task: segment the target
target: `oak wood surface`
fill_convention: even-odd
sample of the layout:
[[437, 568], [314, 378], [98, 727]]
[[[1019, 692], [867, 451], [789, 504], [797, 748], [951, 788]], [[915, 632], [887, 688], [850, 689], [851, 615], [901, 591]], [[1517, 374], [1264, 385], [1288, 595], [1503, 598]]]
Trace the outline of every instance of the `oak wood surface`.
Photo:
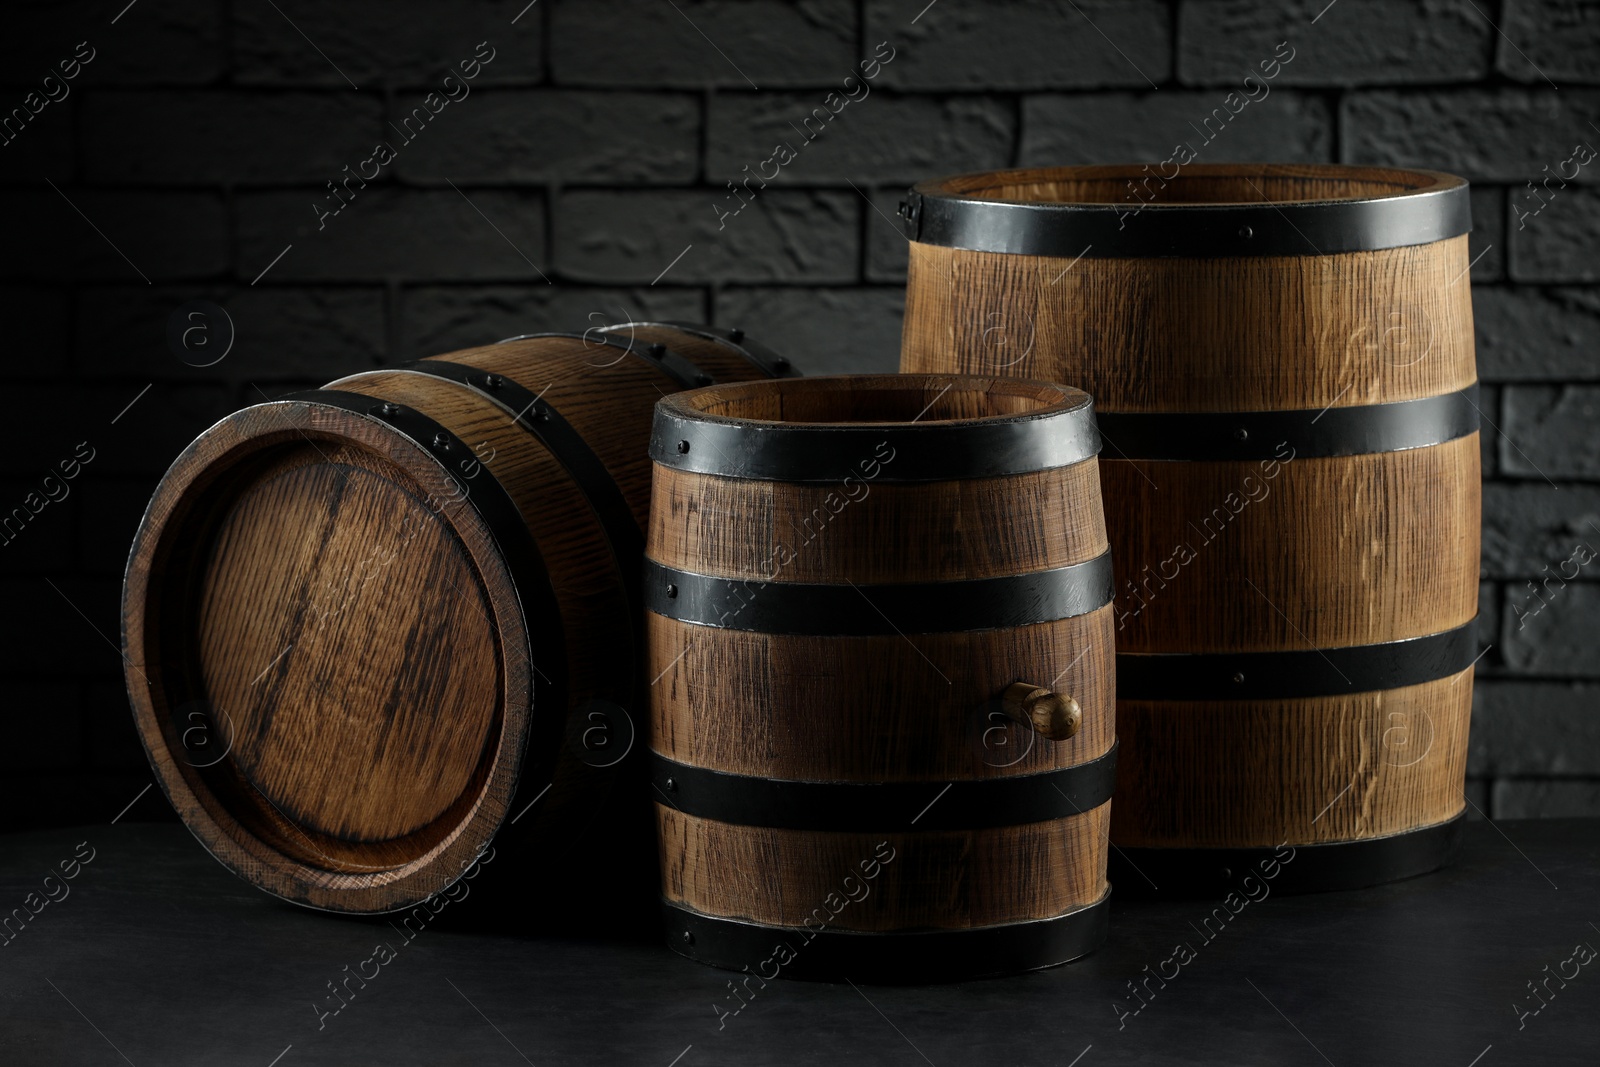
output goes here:
[[[986, 830], [924, 833], [818, 833], [717, 823], [657, 805], [663, 865], [663, 895], [669, 900], [704, 913], [780, 926], [799, 927], [809, 918], [835, 929], [885, 932], [923, 928], [960, 929], [1052, 918], [1095, 903], [1106, 893], [1105, 867], [1107, 804], [1068, 818]], [[862, 878], [861, 861], [873, 862], [885, 841], [894, 855], [870, 881]], [[841, 907], [840, 900], [853, 892], [858, 898]], [[853, 875], [857, 881], [847, 889], [845, 879]]]
[[[1115, 740], [1112, 617], [1110, 605], [1074, 617], [1000, 629], [865, 636], [801, 636], [685, 623], [652, 612], [647, 619], [653, 750], [678, 762], [747, 776], [825, 782], [927, 782], [931, 800], [950, 780], [1001, 778], [1075, 766], [1107, 753]], [[843, 485], [727, 477], [658, 467], [647, 555], [661, 564], [697, 573], [855, 587], [869, 616], [873, 583], [942, 581], [1027, 573], [1091, 559], [1106, 550], [1093, 458], [1070, 466], [999, 477], [894, 484], [865, 482], [845, 500]], [[851, 905], [842, 928], [884, 931], [922, 927], [959, 928], [1058, 916], [1096, 902], [1104, 893], [1106, 805], [1073, 818], [1008, 826], [963, 832], [888, 834], [902, 858], [884, 874], [879, 892]], [[732, 825], [683, 814], [658, 797], [665, 897], [706, 914], [794, 926], [885, 836]], [[1054, 410], [1084, 399], [1053, 387], [985, 378], [914, 381], [882, 376], [844, 376], [708, 388], [674, 398], [674, 413], [750, 425], [778, 423], [804, 434], [843, 424], [972, 426], [974, 420]], [[1018, 680], [1072, 695], [1082, 708], [1082, 726], [1071, 738], [1052, 742], [1006, 716], [1001, 696]], [[781, 539], [789, 539], [793, 557], [775, 576], [767, 562]]]
[[[125, 599], [130, 685], [141, 735], [174, 806], [213, 852], [241, 875], [281, 896], [337, 911], [380, 911], [421, 900], [456, 878], [506, 818], [519, 777], [527, 805], [517, 817], [524, 832], [547, 842], [583, 826], [582, 813], [613, 778], [584, 763], [578, 741], [593, 700], [639, 708], [641, 630], [628, 597], [620, 563], [583, 488], [544, 445], [490, 398], [455, 382], [392, 369], [355, 374], [329, 385], [422, 412], [466, 446], [446, 469], [379, 420], [301, 400], [259, 405], [226, 419], [187, 451], [164, 480], [135, 547]], [[653, 404], [676, 383], [651, 361], [573, 337], [545, 337], [440, 356], [513, 379], [561, 412], [614, 474], [641, 526], [648, 506], [647, 438]], [[533, 612], [538, 590], [514, 588], [497, 540], [470, 504], [471, 495], [503, 489], [533, 538], [553, 596], [553, 614]], [[530, 699], [535, 675], [565, 680], [559, 707]]]
[[[1331, 255], [1178, 257], [1026, 256], [911, 244], [901, 367], [910, 372], [1007, 374], [1058, 381], [1088, 390], [1100, 412], [1312, 411], [1409, 400], [1457, 392], [1477, 381], [1465, 235], [1420, 245]], [[1412, 638], [1461, 627], [1476, 615], [1481, 499], [1478, 434], [1395, 453], [1246, 462], [1128, 460], [1108, 435], [1100, 469], [1116, 581], [1117, 647], [1122, 652], [1300, 651]], [[1471, 672], [1407, 689], [1301, 700], [1121, 702], [1122, 749], [1111, 835], [1123, 846], [1216, 847], [1367, 838], [1444, 821], [1461, 811]], [[1171, 184], [1140, 186], [1152, 209], [1129, 212], [1125, 225], [1160, 228], [1186, 205], [1278, 203], [1424, 193], [1442, 186], [1434, 175], [1389, 169], [1229, 164], [1188, 168]], [[971, 176], [938, 184], [941, 191], [984, 199], [1135, 205], [1126, 169], [1091, 167]], [[1400, 734], [1382, 725], [1390, 715], [1431, 721], [1434, 749], [1414, 766], [1386, 764], [1382, 738]], [[1314, 818], [1352, 778], [1356, 784], [1318, 820]]]

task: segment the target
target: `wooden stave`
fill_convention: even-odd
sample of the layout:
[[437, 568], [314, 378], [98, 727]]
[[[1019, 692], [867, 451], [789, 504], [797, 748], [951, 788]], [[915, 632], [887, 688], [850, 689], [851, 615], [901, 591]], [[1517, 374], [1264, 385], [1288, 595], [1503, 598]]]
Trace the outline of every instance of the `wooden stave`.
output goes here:
[[[446, 431], [459, 430], [475, 440], [495, 440], [508, 456], [520, 451], [540, 469], [544, 494], [531, 493], [525, 484], [517, 487], [524, 523], [560, 510], [586, 545], [588, 579], [563, 567], [558, 570], [558, 610], [564, 619], [579, 624], [574, 637], [607, 635], [598, 640], [565, 642], [568, 672], [578, 681], [564, 722], [558, 722], [554, 737], [542, 737], [562, 755], [542, 811], [522, 825], [536, 835], [559, 821], [554, 808], [570, 811], [574, 801], [595, 800], [596, 788], [609, 788], [610, 778], [572, 756], [585, 724], [577, 715], [585, 695], [619, 698], [624, 707], [638, 702], [623, 690], [633, 690], [637, 670], [620, 671], [590, 663], [579, 668], [578, 648], [606, 645], [642, 651], [614, 559], [608, 561], [604, 534], [584, 512], [587, 496], [537, 440], [485, 398], [458, 384], [398, 369], [357, 375], [334, 383], [332, 396], [359, 397], [436, 409], [444, 398], [458, 407], [437, 424]], [[176, 749], [151, 707], [137, 708], [135, 719], [164, 789], [205, 845], [237, 873], [278, 896], [324, 910], [369, 913], [405, 907], [438, 892], [460, 877], [487, 838], [465, 851], [457, 847], [446, 858], [459, 865], [435, 865], [439, 873], [418, 881], [409, 869], [400, 889], [388, 871], [378, 876], [379, 885], [357, 884], [351, 876], [312, 871], [302, 878], [291, 860], [291, 875], [284, 877], [271, 844], [246, 835], [242, 846], [232, 832], [231, 817], [208, 792], [195, 793], [173, 753]], [[529, 347], [545, 349], [562, 343], [541, 340], [506, 347], [494, 346], [436, 358], [440, 360], [462, 359], [489, 372], [527, 368]], [[646, 360], [629, 356], [626, 375], [649, 390], [634, 407], [646, 411], [660, 395], [677, 384]], [[629, 449], [599, 439], [598, 455], [611, 460], [609, 471], [627, 478]], [[495, 826], [513, 809], [505, 774], [501, 775], [498, 802], [483, 809]], [[571, 400], [572, 386], [556, 382], [546, 385], [544, 400]], [[143, 628], [142, 596], [131, 616], [134, 633]], [[249, 409], [231, 418], [250, 418], [263, 409], [276, 412], [281, 403]], [[647, 507], [647, 497], [636, 493], [632, 510], [641, 515]], [[483, 559], [493, 560], [493, 539], [482, 539]], [[514, 603], [519, 593], [502, 581], [497, 587]], [[591, 428], [605, 428], [605, 419], [586, 418]], [[754, 365], [728, 363], [744, 372], [758, 373]], [[546, 545], [556, 529], [545, 521]], [[139, 667], [130, 660], [130, 686]], [[357, 422], [369, 429], [378, 423], [362, 418]], [[648, 420], [636, 420], [648, 434]], [[458, 452], [466, 439], [457, 434]], [[591, 415], [580, 402], [579, 415]], [[520, 736], [509, 748], [521, 749]], [[636, 533], [642, 546], [642, 521]], [[222, 471], [203, 472], [216, 478]], [[507, 708], [519, 702], [508, 697]]]
[[[997, 359], [1017, 360], [1008, 372], [1071, 381], [1088, 389], [1105, 412], [1316, 411], [1441, 396], [1476, 386], [1469, 290], [1453, 284], [1467, 271], [1465, 234], [1419, 245], [1318, 256], [1213, 259], [1118, 257], [1101, 252], [1081, 259], [962, 251], [912, 242], [902, 370], [921, 372], [992, 372]], [[1293, 619], [1286, 620], [1265, 602], [1244, 605], [1244, 619], [1218, 619], [1221, 596], [1194, 596], [1186, 640], [1162, 632], [1150, 616], [1118, 631], [1119, 647], [1174, 652], [1230, 647], [1227, 637], [1246, 640], [1248, 647], [1292, 647], [1300, 636], [1285, 633], [1299, 624], [1314, 645], [1399, 640], [1467, 625], [1476, 614], [1479, 493], [1477, 437], [1474, 433], [1414, 450], [1298, 462], [1337, 472], [1366, 464], [1380, 482], [1421, 463], [1459, 482], [1445, 509], [1455, 563], [1444, 576], [1448, 601], [1439, 611], [1394, 620], [1370, 619], [1329, 627], [1330, 616], [1277, 590], [1270, 599]], [[1160, 539], [1178, 542], [1181, 523], [1133, 520], [1119, 503], [1129, 494], [1147, 496], [1143, 478], [1158, 484], [1194, 473], [1234, 484], [1255, 465], [1229, 462], [1181, 463], [1123, 457], [1109, 435], [1102, 460], [1111, 541], [1122, 581], [1163, 560], [1129, 547]], [[1212, 849], [1262, 845], [1268, 819], [1232, 840], [1156, 833], [1133, 818], [1139, 771], [1122, 776], [1112, 840], [1138, 857], [1184, 848], [1197, 857]], [[1363, 291], [1387, 292], [1391, 307], [1427, 323], [1425, 351], [1376, 341], [1378, 304], [1362, 307]], [[1348, 829], [1348, 842], [1440, 828], [1461, 817], [1466, 798], [1459, 794], [1448, 804], [1378, 826]], [[1468, 722], [1457, 707], [1434, 737], [1443, 774], [1458, 785], [1463, 778]], [[1123, 701], [1118, 705], [1138, 710], [1120, 729], [1130, 745], [1146, 746], [1134, 736], [1165, 711], [1179, 725], [1203, 703]], [[1292, 314], [1302, 293], [1323, 291], [1343, 277], [1349, 292], [1336, 312], [1308, 322]], [[1393, 691], [1286, 702], [1303, 715], [1326, 702], [1352, 715], [1373, 696], [1399, 698]], [[1199, 321], [1231, 321], [1233, 333], [1174, 330], [1165, 335], [1147, 323], [1182, 323], [1186, 314]], [[1279, 827], [1290, 842], [1328, 846], [1324, 829]], [[1106, 336], [1143, 338], [1130, 374], [1123, 351]], [[1045, 349], [1083, 360], [1069, 370], [1034, 354]], [[965, 321], [1000, 328], [986, 347]], [[1217, 298], [1229, 273], [1253, 280]], [[1105, 301], [1121, 288], [1137, 294], [1108, 312]], [[1283, 373], [1281, 352], [1304, 354], [1292, 373]], [[1351, 570], [1323, 576], [1329, 588], [1359, 576]], [[1459, 674], [1431, 684], [1467, 692]], [[1153, 598], [1157, 619], [1175, 598]], [[965, 313], [953, 305], [963, 293], [975, 302]], [[1064, 342], [1049, 327], [1071, 321]], [[1342, 496], [1348, 509], [1358, 501], [1352, 486]], [[1256, 807], [1273, 807], [1273, 795], [1264, 791]], [[1240, 710], [1274, 702], [1235, 702]], [[1164, 335], [1185, 341], [1162, 348]], [[1043, 279], [1031, 290], [1018, 280]]]
[[[905, 675], [935, 677], [925, 661], [909, 654], [904, 637], [805, 638], [693, 625], [653, 612], [648, 615], [652, 710], [652, 750], [666, 758], [741, 775], [835, 782], [882, 780], [884, 767], [848, 761], [863, 750], [853, 743], [823, 744], [820, 737], [791, 741], [791, 756], [777, 763], [765, 743], [752, 746], [736, 722], [744, 697], [714, 714], [702, 714], [691, 691], [712, 683], [750, 697], [784, 691], [756, 679], [780, 653], [794, 665], [845, 654], [858, 664], [904, 661]], [[740, 880], [674, 879], [673, 843], [693, 828], [698, 842], [759, 838], [758, 849], [781, 870], [812, 871], [814, 864], [788, 861], [811, 848], [836, 861], [871, 835], [812, 830], [779, 830], [735, 825], [679, 811], [672, 796], [660, 791], [655, 804], [662, 831], [664, 891], [671, 923], [687, 914], [697, 920], [765, 924], [781, 934], [794, 932], [793, 916], [746, 906], [729, 887]], [[671, 470], [658, 463], [648, 558], [660, 563], [736, 578], [759, 578], [769, 573], [746, 551], [705, 564], [717, 531], [731, 528], [712, 515], [697, 538], [668, 537], [670, 520], [710, 491], [729, 501], [717, 514], [760, 514], [760, 507], [808, 507], [828, 492], [824, 485], [723, 478], [712, 474]], [[1106, 894], [1104, 822], [1108, 801], [1078, 816], [1006, 828], [943, 832], [942, 838], [988, 843], [1009, 832], [1035, 841], [1064, 840], [1084, 856], [1085, 885], [1045, 890], [1033, 913], [990, 923], [958, 921], [953, 914], [921, 925], [949, 930], [1077, 916], [1103, 903]], [[1106, 714], [1085, 717], [1085, 727], [1069, 741], [1035, 746], [1012, 767], [983, 766], [973, 755], [958, 723], [940, 722], [927, 734], [931, 764], [913, 779], [929, 781], [932, 797], [939, 782], [968, 777], [981, 780], [1084, 764], [1114, 751], [1114, 718]], [[1085, 614], [1027, 628], [1022, 637], [1055, 648], [1082, 643], [1101, 652], [1081, 673], [1091, 675], [1083, 706], [1110, 709], [1110, 610], [1103, 606]], [[1006, 632], [926, 634], [918, 640], [964, 664], [986, 644], [1006, 660]], [[1021, 497], [1031, 482], [1048, 484], [1052, 499], [1063, 499], [1063, 485], [1093, 488], [1094, 459], [1070, 467], [1004, 477]], [[1079, 544], [1058, 541], [1035, 562], [1041, 568], [1088, 559], [1105, 550], [1103, 526], [1086, 520]], [[839, 928], [882, 934], [886, 956], [872, 965], [892, 959], [903, 922], [868, 910]], [[918, 500], [951, 496], [953, 483], [895, 485], [896, 509], [914, 510]], [[805, 725], [807, 700], [798, 698], [779, 709], [764, 706], [761, 721], [780, 730]], [[923, 577], [943, 578], [994, 571], [972, 552], [957, 564], [929, 568]], [[734, 652], [692, 683], [694, 648]], [[981, 682], [962, 677], [974, 697], [1001, 689], [1014, 678], [1014, 670]], [[781, 583], [815, 583], [828, 569], [819, 566], [772, 578]], [[852, 571], [846, 563], [839, 571], [857, 578], [908, 578], [911, 569]], [[720, 748], [704, 747], [706, 724], [722, 724]], [[713, 964], [736, 966], [738, 961], [703, 950], [688, 953]], [[804, 887], [784, 883], [776, 899], [789, 900]], [[999, 880], [1010, 867], [996, 859], [985, 870]], [[829, 685], [827, 701], [847, 687]], [[916, 841], [914, 834], [889, 837], [902, 843]]]

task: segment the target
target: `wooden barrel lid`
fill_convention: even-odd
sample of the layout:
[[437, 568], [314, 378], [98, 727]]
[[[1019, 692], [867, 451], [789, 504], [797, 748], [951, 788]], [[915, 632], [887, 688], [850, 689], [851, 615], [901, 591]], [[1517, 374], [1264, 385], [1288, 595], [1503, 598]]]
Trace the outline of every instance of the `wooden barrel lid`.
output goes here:
[[243, 410], [212, 427], [178, 458], [154, 496], [137, 535], [124, 586], [124, 644], [136, 722], [164, 790], [195, 834], [224, 865], [278, 896], [328, 910], [371, 912], [407, 907], [448, 886], [474, 861], [506, 818], [518, 778], [547, 780], [561, 721], [560, 673], [551, 663], [532, 668], [530, 637], [559, 648], [559, 624], [532, 541], [509, 501], [475, 481], [469, 500], [450, 474], [449, 457], [470, 453], [440, 427], [415, 411], [347, 393], [316, 392]]

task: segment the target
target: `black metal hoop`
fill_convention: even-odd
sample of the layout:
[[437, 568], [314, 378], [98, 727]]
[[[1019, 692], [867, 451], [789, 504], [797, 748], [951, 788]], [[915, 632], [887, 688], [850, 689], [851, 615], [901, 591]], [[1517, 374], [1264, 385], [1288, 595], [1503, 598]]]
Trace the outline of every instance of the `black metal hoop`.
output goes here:
[[1105, 941], [1110, 890], [1097, 902], [1055, 918], [958, 930], [876, 933], [775, 926], [710, 916], [667, 902], [661, 904], [667, 943], [677, 953], [713, 966], [751, 973], [762, 979], [840, 980], [887, 984], [947, 981], [1035, 970], [1064, 963], [1093, 951]]
[[[1033, 472], [1072, 465], [1095, 456], [1101, 448], [1092, 401], [1085, 395], [1073, 406], [1037, 414], [925, 423], [833, 423], [789, 424], [685, 414], [668, 401], [657, 404], [650, 451], [652, 461], [672, 469], [731, 478], [799, 483], [833, 483], [847, 480], [889, 482], [935, 482]], [[877, 468], [875, 474], [863, 475], [864, 463]]]
[[758, 632], [828, 636], [857, 636], [957, 632], [1012, 628], [1082, 615], [1110, 604], [1114, 591], [1111, 557], [1105, 553], [1088, 561], [1048, 570], [980, 579], [867, 585], [756, 581], [724, 578], [670, 568], [647, 558], [643, 567], [646, 610], [690, 624]]
[[[1471, 228], [1469, 186], [1463, 179], [1436, 171], [1406, 171], [1435, 180], [1430, 187], [1385, 197], [1224, 204], [1040, 202], [990, 200], [943, 190], [954, 178], [920, 183], [910, 190], [900, 212], [908, 225], [908, 237], [918, 243], [973, 251], [1056, 257], [1214, 257], [1323, 255], [1425, 244], [1467, 234]], [[1019, 178], [1033, 171], [1011, 171], [965, 177]], [[1129, 167], [1129, 183], [1144, 177]]]
[[[516, 424], [540, 442], [566, 471], [592, 509], [606, 539], [631, 604], [644, 604], [637, 562], [644, 554], [644, 535], [614, 478], [578, 431], [556, 409], [515, 380], [466, 365], [429, 358], [392, 369], [396, 372], [424, 375], [462, 385], [511, 416]], [[642, 622], [636, 619], [633, 628], [642, 651]]]
[[1291, 651], [1194, 653], [1117, 653], [1117, 695], [1120, 700], [1165, 700], [1180, 701], [1282, 699], [1351, 694], [1414, 685], [1446, 678], [1470, 668], [1477, 658], [1476, 619], [1451, 630], [1416, 638], [1374, 644]]
[[[1231, 891], [1241, 892], [1240, 881], [1249, 874], [1263, 880], [1273, 893], [1294, 894], [1355, 889], [1422, 875], [1451, 864], [1459, 854], [1463, 840], [1465, 813], [1448, 821], [1411, 831], [1372, 839], [1290, 846], [1247, 848], [1114, 848], [1108, 858], [1109, 875], [1126, 897], [1208, 897], [1220, 899]], [[1292, 847], [1292, 858], [1285, 860], [1282, 849]], [[1262, 878], [1269, 869], [1277, 872], [1270, 878]]]
[[657, 327], [670, 328], [687, 334], [716, 342], [734, 351], [764, 375], [771, 378], [800, 377], [800, 373], [788, 359], [767, 346], [748, 337], [743, 330], [675, 320], [626, 322], [603, 328], [603, 332], [616, 332], [642, 327]]
[[1446, 443], [1479, 431], [1478, 384], [1461, 391], [1414, 400], [1380, 404], [1305, 410], [1202, 413], [1185, 412], [1133, 413], [1099, 411], [1097, 418], [1103, 437], [1117, 451], [1116, 459], [1172, 461], [1218, 461], [1346, 456], [1401, 451]]
[[586, 345], [593, 343], [634, 356], [672, 378], [681, 389], [691, 389], [713, 384], [713, 378], [687, 358], [663, 345], [653, 344], [636, 347], [631, 343], [626, 343], [595, 329], [592, 333], [578, 334], [555, 332], [543, 332], [520, 335], [500, 340], [495, 344], [505, 344], [526, 340], [559, 337], [579, 340]]
[[1115, 741], [1106, 754], [1069, 768], [1023, 775], [942, 782], [833, 782], [775, 779], [729, 773], [680, 763], [652, 751], [650, 761], [654, 800], [695, 817], [742, 825], [826, 832], [923, 832], [996, 828], [1066, 818], [1085, 813], [1112, 799], [1118, 748]]

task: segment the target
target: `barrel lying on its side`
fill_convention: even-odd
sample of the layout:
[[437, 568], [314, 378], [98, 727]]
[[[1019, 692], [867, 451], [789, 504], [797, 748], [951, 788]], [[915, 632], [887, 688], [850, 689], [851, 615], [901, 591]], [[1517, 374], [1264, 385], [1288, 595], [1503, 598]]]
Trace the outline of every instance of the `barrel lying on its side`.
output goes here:
[[1480, 497], [1478, 419], [1467, 247], [1468, 189], [1462, 180], [1429, 172], [1333, 166], [1190, 165], [1165, 178], [1149, 167], [1080, 167], [975, 175], [918, 185], [904, 207], [913, 227], [902, 370], [1011, 374], [1072, 382], [1094, 395], [1107, 448], [1103, 474], [1110, 542], [1117, 565], [1119, 724], [1124, 743], [1112, 833], [1130, 887], [1215, 891], [1282, 842], [1300, 847], [1276, 888], [1345, 888], [1420, 873], [1444, 863], [1459, 840], [1475, 646]]
[[642, 617], [639, 577], [648, 504], [650, 412], [664, 392], [767, 371], [730, 341], [716, 353], [715, 372], [670, 349], [594, 335], [536, 335], [355, 376], [240, 411], [208, 430], [178, 458], [158, 488], [137, 535], [124, 584], [124, 645], [136, 723], [162, 786], [195, 835], [226, 865], [267, 892], [334, 912], [380, 912], [412, 905], [453, 884], [508, 821], [536, 842], [581, 823], [628, 749], [641, 693]]
[[651, 454], [656, 466], [646, 565], [653, 764], [669, 945], [699, 960], [761, 974], [917, 980], [1048, 966], [1090, 951], [1104, 935], [1106, 834], [1115, 755], [1109, 563], [1100, 504], [1092, 404], [1082, 392], [1041, 383], [958, 376], [841, 376], [716, 386], [668, 397], [658, 404]]

